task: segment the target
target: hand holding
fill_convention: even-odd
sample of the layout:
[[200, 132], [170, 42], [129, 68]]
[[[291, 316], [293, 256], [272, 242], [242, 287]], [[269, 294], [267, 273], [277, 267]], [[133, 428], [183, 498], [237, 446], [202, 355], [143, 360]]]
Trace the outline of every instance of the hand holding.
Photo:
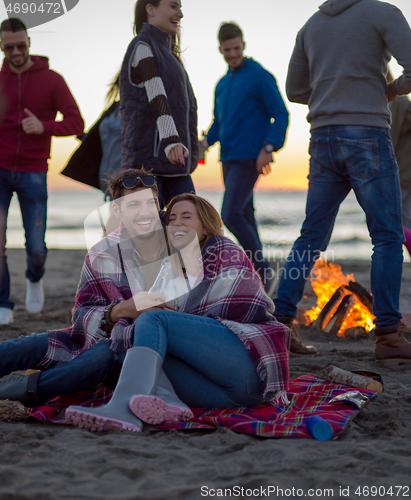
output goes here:
[[172, 164], [176, 164], [179, 163], [183, 165], [185, 165], [185, 160], [184, 158], [188, 157], [188, 153], [183, 147], [180, 143], [171, 149], [168, 155], [168, 159]]
[[25, 133], [30, 134], [41, 135], [44, 131], [44, 126], [41, 120], [38, 119], [31, 111], [26, 108], [25, 107], [24, 111], [28, 116], [28, 118], [24, 118], [22, 121], [22, 127]]
[[206, 136], [203, 139], [198, 141], [198, 146], [200, 150], [205, 151], [209, 148], [209, 147]]
[[274, 157], [272, 153], [268, 153], [266, 152], [264, 146], [261, 150], [257, 159], [257, 165], [256, 163], [257, 172], [262, 175], [267, 175], [272, 172], [271, 171], [271, 167], [270, 163], [274, 163], [275, 162]]
[[150, 309], [165, 309], [166, 299], [162, 294], [155, 293], [151, 294], [147, 292], [139, 292], [129, 299], [118, 303], [110, 310], [110, 319], [114, 324], [122, 318], [127, 318], [136, 319], [143, 312]]
[[159, 293], [140, 292], [133, 296], [133, 298], [137, 311], [140, 312], [145, 311], [152, 308], [157, 308], [161, 306], [164, 307], [167, 299], [163, 294]]

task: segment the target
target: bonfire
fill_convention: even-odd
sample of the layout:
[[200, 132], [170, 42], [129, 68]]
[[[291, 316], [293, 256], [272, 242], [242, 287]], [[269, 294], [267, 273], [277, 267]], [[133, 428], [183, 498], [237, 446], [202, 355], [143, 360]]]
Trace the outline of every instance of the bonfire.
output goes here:
[[374, 317], [371, 311], [371, 307], [372, 299], [371, 295], [356, 282], [353, 274], [344, 275], [340, 265], [321, 259], [314, 265], [313, 277], [310, 279], [312, 287], [317, 297], [317, 305], [310, 310], [305, 312], [305, 315], [312, 324], [325, 309], [324, 308], [328, 307], [327, 315], [321, 326], [322, 328], [326, 326], [341, 307], [344, 300], [346, 310], [341, 312], [344, 318], [338, 332], [338, 336], [344, 336], [347, 329], [357, 327], [363, 327], [365, 331], [370, 332], [374, 327], [373, 321]]

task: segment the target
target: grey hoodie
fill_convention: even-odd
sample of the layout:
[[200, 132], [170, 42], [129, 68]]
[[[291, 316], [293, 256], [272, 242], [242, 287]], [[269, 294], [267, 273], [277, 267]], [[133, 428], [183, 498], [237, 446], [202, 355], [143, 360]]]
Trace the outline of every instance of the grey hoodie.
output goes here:
[[411, 30], [401, 11], [393, 5], [375, 0], [327, 0], [307, 22], [297, 35], [296, 42], [289, 66], [286, 87], [287, 96], [290, 101], [309, 105], [308, 119], [312, 129], [324, 126], [351, 125], [390, 128], [390, 114], [387, 104], [386, 91], [387, 85], [386, 80], [387, 64], [392, 54], [404, 70], [404, 74], [393, 82], [395, 92], [399, 95], [411, 93]]

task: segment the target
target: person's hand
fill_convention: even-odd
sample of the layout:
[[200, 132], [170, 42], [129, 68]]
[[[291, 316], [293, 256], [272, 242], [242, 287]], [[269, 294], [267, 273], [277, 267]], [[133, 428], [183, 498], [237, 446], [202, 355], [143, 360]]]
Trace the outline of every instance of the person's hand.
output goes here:
[[161, 310], [167, 308], [169, 308], [164, 295], [157, 293], [139, 292], [129, 299], [118, 303], [110, 310], [110, 319], [114, 324], [122, 318], [128, 318], [135, 319], [141, 315], [143, 311], [152, 310]]
[[167, 302], [165, 303], [161, 306], [160, 306], [163, 310], [176, 311], [176, 310], [175, 306], [170, 304], [170, 303]]
[[394, 100], [397, 96], [397, 95], [392, 84], [392, 82], [390, 82], [387, 86], [387, 98], [388, 102], [390, 102]]
[[183, 147], [180, 143], [171, 149], [168, 155], [168, 159], [172, 164], [176, 164], [178, 163], [184, 165], [185, 165], [185, 158], [188, 157], [188, 153]]
[[165, 306], [167, 298], [163, 294], [159, 293], [140, 292], [133, 296], [133, 298], [137, 311], [145, 311], [152, 308], [157, 308], [161, 305]]
[[26, 108], [25, 107], [24, 111], [28, 116], [28, 118], [23, 119], [22, 122], [22, 127], [25, 133], [30, 134], [41, 135], [44, 131], [44, 126], [42, 122], [30, 111]]
[[198, 146], [200, 150], [205, 151], [207, 150], [209, 146], [206, 137], [202, 138], [204, 139], [198, 141]]
[[262, 175], [267, 175], [272, 172], [271, 171], [271, 167], [270, 163], [274, 163], [275, 162], [274, 157], [272, 153], [268, 153], [266, 152], [264, 146], [261, 150], [257, 159], [257, 163], [256, 168], [257, 168], [257, 172]]

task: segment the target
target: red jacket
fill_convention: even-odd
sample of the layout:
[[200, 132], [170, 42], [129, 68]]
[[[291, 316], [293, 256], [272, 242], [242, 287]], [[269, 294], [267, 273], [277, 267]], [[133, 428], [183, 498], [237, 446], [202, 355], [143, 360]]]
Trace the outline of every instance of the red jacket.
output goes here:
[[[30, 56], [34, 63], [28, 70], [18, 74], [11, 71], [5, 59], [0, 72], [0, 91], [5, 102], [5, 108], [0, 127], [0, 168], [22, 172], [34, 172], [47, 171], [48, 166], [47, 161], [50, 156], [51, 136], [62, 136], [79, 135], [83, 133], [84, 123], [77, 105], [63, 77], [57, 73], [49, 69], [48, 58], [41, 56]], [[21, 121], [28, 116], [23, 112], [26, 107], [44, 124], [44, 133], [40, 135], [26, 134], [22, 129]], [[65, 118], [60, 122], [55, 121], [58, 110]]]

